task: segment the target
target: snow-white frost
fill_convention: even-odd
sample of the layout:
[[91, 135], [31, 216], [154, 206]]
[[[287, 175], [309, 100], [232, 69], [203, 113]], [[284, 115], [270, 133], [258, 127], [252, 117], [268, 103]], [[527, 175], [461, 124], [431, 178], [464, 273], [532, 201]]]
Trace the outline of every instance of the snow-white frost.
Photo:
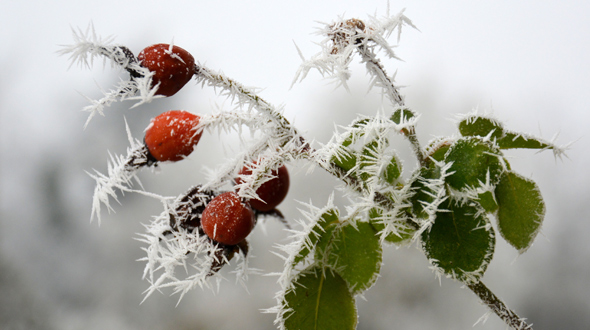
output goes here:
[[403, 105], [403, 99], [393, 84], [395, 76], [388, 76], [375, 53], [375, 48], [382, 50], [389, 58], [398, 59], [393, 50], [394, 46], [390, 45], [387, 40], [393, 32], [397, 30], [399, 39], [403, 26], [407, 25], [416, 28], [411, 21], [403, 14], [403, 10], [396, 15], [390, 15], [389, 10], [383, 18], [371, 17], [366, 22], [356, 19], [350, 19], [346, 20], [342, 18], [332, 23], [324, 23], [317, 33], [326, 37], [319, 43], [322, 50], [307, 60], [298, 47], [297, 49], [303, 62], [295, 76], [293, 84], [304, 79], [311, 69], [316, 69], [321, 75], [334, 80], [338, 84], [348, 89], [347, 81], [350, 77], [349, 65], [352, 60], [353, 52], [358, 51], [366, 65], [369, 73], [373, 76], [370, 86], [382, 87], [385, 94], [389, 97], [393, 104]]
[[70, 66], [76, 63], [88, 67], [92, 66], [96, 57], [102, 57], [105, 65], [108, 58], [111, 61], [113, 66], [118, 66], [127, 70], [135, 72], [135, 77], [129, 80], [124, 80], [120, 81], [117, 87], [107, 92], [103, 91], [104, 96], [97, 100], [84, 96], [89, 100], [91, 104], [83, 108], [83, 111], [89, 112], [89, 116], [84, 126], [85, 128], [94, 116], [98, 114], [104, 116], [104, 108], [109, 106], [116, 101], [122, 101], [127, 99], [139, 101], [132, 106], [133, 108], [145, 103], [150, 103], [153, 99], [163, 97], [155, 94], [160, 84], [152, 87], [152, 77], [154, 73], [143, 67], [138, 64], [130, 50], [120, 45], [112, 44], [114, 37], [102, 38], [96, 34], [93, 24], [90, 24], [85, 31], [78, 29], [72, 29], [74, 45], [64, 45], [59, 52], [62, 55], [70, 54]]
[[123, 192], [130, 192], [133, 184], [133, 178], [141, 187], [141, 183], [135, 174], [148, 162], [146, 149], [143, 143], [132, 137], [129, 127], [126, 122], [126, 127], [128, 138], [130, 145], [127, 149], [127, 156], [110, 154], [110, 160], [107, 164], [107, 173], [106, 175], [94, 170], [94, 173], [88, 173], [96, 182], [93, 197], [91, 216], [91, 221], [96, 217], [100, 226], [101, 220], [100, 214], [102, 204], [106, 207], [109, 212], [113, 210], [110, 204], [111, 198], [118, 202], [117, 195], [117, 191]]

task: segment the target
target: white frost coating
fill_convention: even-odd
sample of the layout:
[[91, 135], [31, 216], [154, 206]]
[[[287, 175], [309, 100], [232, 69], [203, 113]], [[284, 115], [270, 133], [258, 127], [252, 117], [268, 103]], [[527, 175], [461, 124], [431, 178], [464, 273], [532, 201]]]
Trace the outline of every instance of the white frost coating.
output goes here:
[[133, 178], [141, 185], [141, 183], [136, 176], [138, 170], [142, 167], [142, 163], [147, 162], [147, 156], [144, 152], [145, 147], [142, 142], [132, 137], [126, 121], [126, 128], [130, 145], [127, 150], [127, 156], [122, 155], [118, 156], [110, 154], [110, 160], [107, 165], [107, 176], [95, 170], [94, 174], [88, 173], [96, 182], [93, 198], [91, 217], [91, 222], [96, 216], [99, 226], [101, 221], [100, 215], [101, 209], [101, 205], [105, 206], [109, 212], [113, 210], [110, 204], [110, 197], [118, 202], [117, 198], [116, 191], [127, 192], [131, 191], [132, 183]]
[[[146, 262], [143, 278], [149, 282], [150, 286], [145, 292], [144, 302], [153, 292], [172, 287], [173, 293], [179, 293], [179, 303], [186, 293], [196, 287], [214, 289], [210, 279], [215, 279], [218, 285], [222, 278], [217, 272], [212, 272], [212, 268], [215, 264], [224, 263], [229, 265], [230, 261], [224, 256], [215, 253], [220, 251], [220, 247], [205, 235], [200, 235], [198, 229], [188, 230], [179, 226], [173, 229], [170, 224], [170, 214], [178, 215], [175, 210], [184, 203], [180, 197], [171, 203], [166, 200], [162, 200], [165, 207], [163, 212], [148, 224], [144, 225], [146, 232], [139, 235], [138, 241], [145, 243], [149, 246], [142, 249], [146, 252], [147, 256], [138, 260]], [[240, 253], [232, 260], [237, 260], [236, 280], [244, 285], [249, 275], [260, 271], [248, 267], [248, 256]]]
[[91, 119], [97, 114], [104, 116], [104, 108], [109, 106], [116, 101], [122, 101], [127, 99], [139, 101], [130, 108], [134, 108], [142, 104], [151, 102], [152, 100], [163, 96], [155, 94], [160, 84], [152, 87], [152, 77], [154, 73], [136, 63], [130, 63], [124, 51], [122, 46], [112, 44], [115, 38], [111, 36], [103, 39], [95, 33], [94, 27], [91, 23], [85, 31], [72, 29], [74, 45], [64, 45], [59, 52], [62, 55], [70, 54], [70, 66], [76, 63], [88, 67], [92, 66], [96, 57], [103, 57], [103, 63], [106, 64], [106, 59], [110, 60], [113, 66], [134, 70], [142, 77], [137, 77], [130, 80], [120, 81], [116, 88], [107, 92], [103, 91], [104, 96], [100, 99], [96, 100], [85, 97], [92, 103], [82, 109], [90, 114], [84, 126], [86, 128]]
[[396, 75], [388, 76], [375, 55], [375, 48], [382, 50], [389, 58], [398, 59], [393, 50], [393, 46], [386, 41], [396, 29], [398, 33], [398, 43], [403, 26], [407, 25], [416, 28], [408, 18], [403, 15], [403, 10], [396, 15], [390, 15], [389, 10], [383, 18], [371, 17], [365, 22], [355, 19], [346, 20], [342, 18], [332, 23], [323, 23], [323, 27], [319, 29], [317, 33], [326, 37], [319, 44], [322, 50], [307, 60], [298, 48], [297, 49], [303, 62], [297, 72], [293, 80], [293, 84], [304, 79], [311, 69], [316, 69], [322, 75], [332, 79], [339, 85], [349, 90], [346, 82], [350, 77], [349, 63], [351, 63], [353, 52], [358, 51], [367, 66], [367, 70], [373, 77], [370, 86], [378, 86], [383, 88], [385, 93], [394, 104], [403, 105], [403, 100], [393, 82]]

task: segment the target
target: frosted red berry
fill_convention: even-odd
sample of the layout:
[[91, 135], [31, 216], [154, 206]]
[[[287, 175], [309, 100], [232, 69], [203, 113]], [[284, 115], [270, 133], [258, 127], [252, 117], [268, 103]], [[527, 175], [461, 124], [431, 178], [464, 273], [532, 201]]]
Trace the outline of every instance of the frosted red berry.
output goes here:
[[254, 227], [255, 223], [254, 213], [248, 202], [244, 201], [234, 192], [226, 192], [212, 199], [206, 206], [201, 218], [201, 226], [206, 235], [217, 242], [228, 245], [234, 245], [240, 243], [247, 237]]
[[139, 64], [154, 73], [152, 77], [152, 88], [159, 83], [160, 84], [156, 92], [157, 95], [171, 96], [178, 92], [193, 76], [195, 68], [195, 61], [192, 55], [187, 51], [180, 47], [167, 44], [154, 44], [142, 50], [137, 57]]
[[189, 155], [199, 141], [202, 134], [201, 132], [197, 133], [196, 128], [199, 123], [200, 117], [187, 111], [177, 110], [173, 110], [164, 113], [152, 119], [151, 123], [146, 129], [145, 137], [144, 141], [152, 157], [158, 161], [178, 161]]
[[[262, 184], [256, 191], [256, 193], [261, 200], [251, 198], [250, 203], [253, 208], [259, 211], [266, 212], [275, 209], [284, 199], [287, 195], [290, 183], [289, 174], [287, 169], [284, 165], [275, 170], [271, 173], [274, 178]], [[251, 168], [245, 167], [238, 173], [241, 175], [251, 175], [252, 173]], [[235, 179], [237, 185], [243, 182], [239, 177]]]

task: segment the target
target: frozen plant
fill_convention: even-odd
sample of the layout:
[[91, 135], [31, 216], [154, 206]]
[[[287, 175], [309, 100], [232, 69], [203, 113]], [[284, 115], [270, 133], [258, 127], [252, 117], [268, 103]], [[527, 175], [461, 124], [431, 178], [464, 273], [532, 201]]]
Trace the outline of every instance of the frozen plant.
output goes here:
[[[313, 70], [345, 87], [350, 76], [349, 65], [358, 55], [371, 77], [370, 87], [380, 89], [388, 102], [373, 116], [361, 116], [335, 134], [329, 142], [315, 146], [284, 117], [281, 110], [259, 96], [257, 91], [195, 61], [190, 53], [176, 45], [160, 44], [147, 47], [137, 57], [127, 48], [97, 37], [93, 29], [74, 31], [74, 44], [63, 49], [72, 61], [90, 65], [95, 57], [104, 57], [129, 72], [130, 79], [84, 109], [90, 113], [87, 123], [114, 101], [128, 99], [140, 100], [136, 107], [157, 97], [171, 97], [193, 77], [203, 87], [212, 87], [236, 106], [233, 110], [196, 115], [186, 111], [167, 111], [153, 119], [142, 143], [128, 132], [130, 145], [127, 156], [111, 156], [106, 175], [96, 171], [91, 175], [96, 181], [91, 218], [100, 220], [101, 205], [112, 211], [110, 200], [117, 199], [116, 192], [133, 192], [152, 196], [163, 204], [163, 212], [147, 223], [138, 240], [145, 244], [145, 279], [150, 283], [144, 298], [167, 287], [182, 297], [190, 289], [221, 284], [218, 271], [236, 258], [235, 272], [238, 280], [245, 284], [248, 275], [262, 271], [248, 267], [249, 244], [246, 239], [260, 217], [274, 217], [284, 222], [291, 235], [289, 243], [276, 245], [276, 253], [284, 259], [284, 270], [276, 274], [282, 289], [276, 295], [277, 305], [266, 310], [277, 315], [275, 322], [279, 329], [355, 329], [358, 320], [355, 299], [373, 285], [381, 273], [382, 249], [392, 245], [415, 244], [421, 248], [439, 279], [444, 276], [460, 282], [476, 294], [489, 309], [514, 329], [532, 329], [529, 324], [506, 306], [481, 280], [493, 256], [497, 232], [521, 254], [530, 247], [540, 229], [545, 213], [545, 204], [535, 182], [515, 172], [504, 155], [504, 150], [522, 148], [552, 151], [556, 157], [562, 157], [566, 148], [533, 136], [509, 130], [497, 119], [475, 112], [457, 118], [458, 136], [436, 138], [423, 146], [415, 134], [420, 114], [406, 106], [392, 75], [387, 73], [379, 56], [391, 61], [397, 58], [388, 39], [394, 32], [399, 40], [403, 27], [415, 27], [402, 12], [364, 20], [340, 18], [321, 27], [320, 52], [306, 59], [299, 51], [303, 61], [293, 83], [302, 81]], [[201, 136], [216, 130], [221, 132], [234, 130], [240, 134], [241, 152], [225, 164], [221, 164], [209, 181], [196, 184], [177, 197], [167, 197], [132, 186], [140, 169], [161, 163], [183, 161], [193, 150]], [[330, 197], [328, 205], [302, 210], [303, 220], [285, 219], [277, 207], [284, 199], [289, 187], [289, 177], [285, 165], [300, 159], [339, 178], [350, 203], [344, 211], [337, 208]], [[402, 162], [389, 140], [394, 133], [406, 137], [419, 165], [404, 180]], [[244, 138], [241, 130], [245, 127], [256, 133]]]

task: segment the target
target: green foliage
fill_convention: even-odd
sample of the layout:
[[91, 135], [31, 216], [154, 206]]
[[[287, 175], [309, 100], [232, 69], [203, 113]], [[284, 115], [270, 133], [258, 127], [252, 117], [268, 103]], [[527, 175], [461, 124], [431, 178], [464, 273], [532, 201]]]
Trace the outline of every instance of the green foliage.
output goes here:
[[342, 142], [341, 146], [337, 150], [336, 154], [332, 156], [331, 161], [336, 165], [346, 171], [349, 171], [354, 168], [357, 164], [358, 160], [358, 156], [355, 151], [349, 148], [352, 142], [352, 135]]
[[285, 316], [284, 325], [287, 330], [305, 329], [314, 330], [338, 330], [355, 329], [357, 322], [357, 313], [354, 299], [345, 281], [336, 273], [320, 267], [312, 266], [313, 267], [301, 273], [295, 284], [295, 289], [285, 294], [285, 302], [290, 310]]
[[339, 223], [339, 213], [337, 209], [330, 209], [321, 214], [319, 219], [306, 238], [307, 244], [304, 244], [296, 255], [293, 262], [292, 266], [294, 267], [306, 257], [316, 245], [321, 236], [330, 235], [331, 231], [333, 230], [335, 225]]
[[[403, 226], [400, 228], [398, 228], [398, 234], [390, 233], [385, 237], [385, 241], [389, 243], [401, 244], [407, 241], [412, 238], [416, 230], [415, 228], [408, 226]], [[383, 223], [383, 211], [378, 208], [371, 208], [368, 213], [369, 218], [369, 222], [373, 228], [378, 234], [385, 229], [385, 225]]]
[[441, 168], [433, 164], [427, 167], [422, 167], [418, 169], [410, 183], [411, 189], [414, 193], [410, 199], [412, 207], [412, 213], [418, 218], [426, 219], [431, 215], [425, 210], [425, 206], [434, 202], [437, 198], [437, 193], [433, 190], [433, 186], [432, 182], [441, 179]]
[[485, 137], [491, 134], [491, 139], [497, 139], [501, 138], [504, 134], [504, 130], [501, 124], [497, 121], [493, 119], [485, 117], [479, 116], [470, 116], [465, 119], [461, 121], [458, 125], [459, 132], [464, 136], [476, 136]]
[[507, 132], [501, 139], [497, 140], [498, 146], [502, 149], [514, 149], [518, 148], [531, 149], [554, 149], [555, 146], [546, 142], [545, 142], [540, 139], [521, 133]]
[[396, 109], [390, 118], [390, 120], [397, 124], [401, 124], [404, 123], [413, 118], [417, 116], [415, 114], [412, 110], [405, 108], [401, 108], [403, 109]]
[[495, 235], [489, 221], [477, 204], [465, 204], [461, 205], [447, 200], [441, 204], [434, 223], [429, 230], [424, 231], [421, 237], [424, 251], [432, 264], [449, 276], [459, 281], [472, 282], [477, 281], [483, 274], [492, 258], [495, 244]]
[[402, 173], [402, 165], [400, 161], [396, 155], [393, 155], [385, 170], [382, 174], [382, 178], [387, 182], [390, 184], [394, 184], [401, 175]]
[[513, 172], [505, 172], [495, 190], [495, 193], [498, 204], [498, 228], [502, 236], [521, 253], [525, 252], [531, 245], [539, 230], [545, 214], [545, 205], [540, 192], [536, 183]]
[[316, 249], [316, 259], [321, 260], [326, 265], [336, 270], [339, 275], [346, 281], [352, 293], [355, 294], [361, 293], [370, 287], [376, 280], [380, 270], [382, 261], [382, 250], [379, 238], [370, 224], [366, 222], [357, 222], [354, 224], [347, 224], [339, 226], [328, 235], [323, 235], [318, 246], [322, 248]]
[[450, 147], [445, 156], [445, 163], [452, 163], [450, 170], [453, 173], [446, 177], [446, 182], [454, 189], [459, 190], [478, 187], [486, 183], [494, 185], [499, 181], [501, 175], [504, 171], [503, 160], [498, 149], [494, 144], [479, 137], [466, 137], [458, 140]]
[[486, 192], [479, 194], [477, 199], [476, 200], [483, 208], [486, 212], [492, 213], [498, 210], [498, 205], [495, 199], [495, 197], [494, 193], [490, 191], [486, 191]]

